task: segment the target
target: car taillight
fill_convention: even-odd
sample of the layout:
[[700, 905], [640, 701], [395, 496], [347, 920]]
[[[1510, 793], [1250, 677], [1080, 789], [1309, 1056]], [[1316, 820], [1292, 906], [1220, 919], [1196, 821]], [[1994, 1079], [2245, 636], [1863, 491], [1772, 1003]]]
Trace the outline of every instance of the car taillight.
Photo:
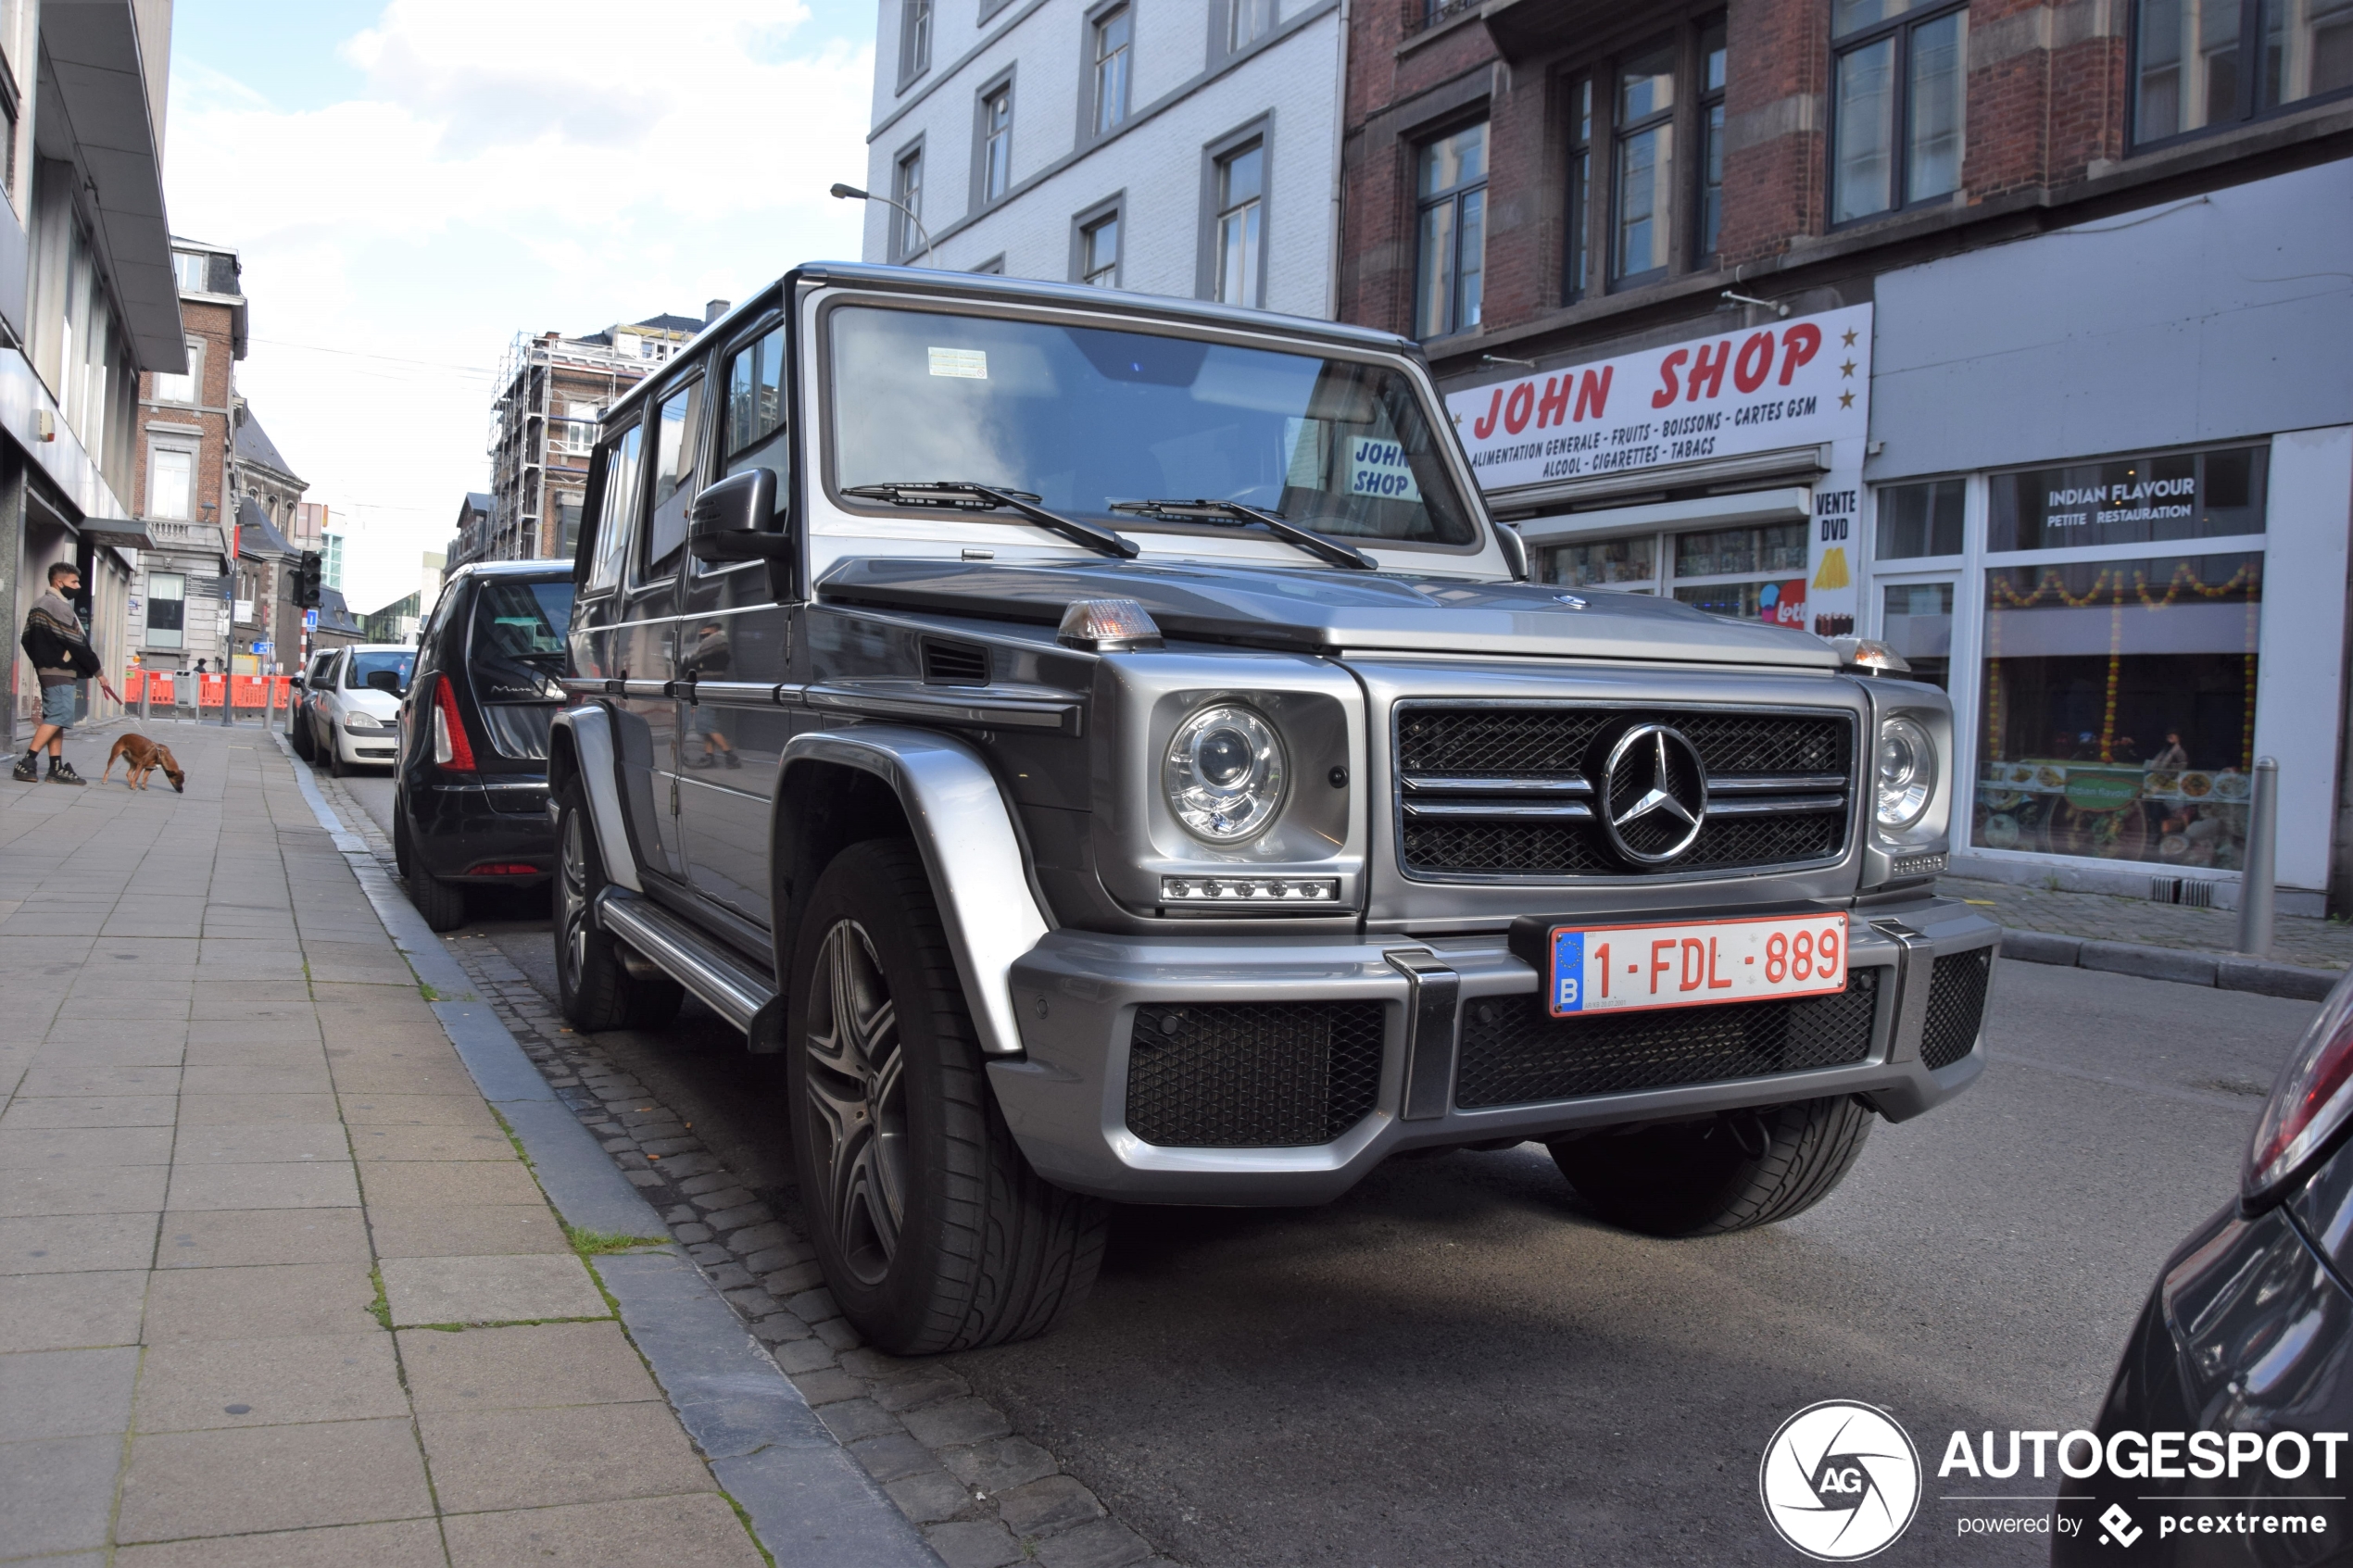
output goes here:
[[2243, 1200], [2250, 1210], [2270, 1203], [2296, 1181], [2353, 1114], [2353, 973], [2333, 989], [2298, 1047], [2280, 1073], [2255, 1132], [2243, 1181]]
[[435, 684], [433, 726], [434, 759], [436, 764], [456, 771], [472, 771], [475, 767], [472, 746], [457, 707], [453, 687], [446, 676]]

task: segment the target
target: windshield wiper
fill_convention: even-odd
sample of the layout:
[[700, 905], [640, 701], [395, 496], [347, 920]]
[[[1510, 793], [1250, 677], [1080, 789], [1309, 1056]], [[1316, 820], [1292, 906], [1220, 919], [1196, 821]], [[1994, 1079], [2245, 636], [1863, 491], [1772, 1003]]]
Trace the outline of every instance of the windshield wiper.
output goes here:
[[976, 483], [958, 482], [911, 482], [878, 483], [842, 488], [841, 495], [900, 506], [933, 507], [972, 511], [1013, 510], [1026, 520], [1105, 555], [1130, 560], [1140, 553], [1139, 546], [1113, 530], [1060, 515], [1037, 506], [1038, 495]]
[[1206, 521], [1221, 526], [1244, 526], [1256, 522], [1276, 536], [1334, 565], [1357, 570], [1378, 570], [1378, 562], [1358, 549], [1289, 521], [1281, 514], [1233, 501], [1211, 499], [1165, 499], [1112, 503], [1111, 509], [1167, 520]]

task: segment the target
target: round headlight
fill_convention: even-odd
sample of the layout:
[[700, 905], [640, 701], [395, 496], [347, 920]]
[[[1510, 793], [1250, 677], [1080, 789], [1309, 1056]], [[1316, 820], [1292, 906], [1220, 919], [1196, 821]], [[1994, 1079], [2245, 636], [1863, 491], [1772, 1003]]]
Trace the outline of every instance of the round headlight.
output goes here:
[[1270, 823], [1281, 806], [1288, 774], [1282, 744], [1273, 726], [1259, 714], [1244, 707], [1218, 703], [1196, 712], [1180, 726], [1172, 740], [1164, 767], [1164, 793], [1172, 810], [1187, 830], [1206, 842], [1221, 845], [1236, 844], [1257, 834]]
[[1881, 827], [1896, 830], [1908, 828], [1922, 817], [1934, 792], [1937, 775], [1937, 759], [1932, 741], [1923, 726], [1910, 718], [1895, 717], [1885, 721], [1880, 728], [1876, 762], [1876, 820]]

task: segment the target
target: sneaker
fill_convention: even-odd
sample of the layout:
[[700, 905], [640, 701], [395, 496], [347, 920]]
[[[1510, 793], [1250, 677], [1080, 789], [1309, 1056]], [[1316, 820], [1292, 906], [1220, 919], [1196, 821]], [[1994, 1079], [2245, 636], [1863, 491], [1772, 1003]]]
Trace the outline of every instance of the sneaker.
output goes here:
[[36, 754], [28, 752], [18, 760], [11, 774], [15, 781], [28, 784], [37, 782], [39, 777]]
[[714, 758], [708, 753], [700, 757], [690, 759], [688, 765], [698, 769], [710, 769], [716, 765]]
[[86, 785], [87, 781], [79, 775], [69, 762], [57, 759], [53, 761], [46, 782], [75, 785]]
[[724, 766], [731, 769], [739, 768], [741, 764], [739, 758], [734, 750], [730, 749], [723, 754]]

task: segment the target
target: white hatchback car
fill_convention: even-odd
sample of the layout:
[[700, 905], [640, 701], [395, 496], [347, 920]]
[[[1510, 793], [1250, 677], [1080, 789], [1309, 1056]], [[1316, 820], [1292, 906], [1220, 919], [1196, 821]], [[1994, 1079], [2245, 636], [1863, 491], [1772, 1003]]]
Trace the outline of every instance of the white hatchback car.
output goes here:
[[308, 696], [305, 712], [311, 728], [314, 759], [337, 776], [355, 765], [392, 766], [396, 756], [400, 708], [416, 658], [416, 648], [399, 645], [358, 645], [340, 651]]

